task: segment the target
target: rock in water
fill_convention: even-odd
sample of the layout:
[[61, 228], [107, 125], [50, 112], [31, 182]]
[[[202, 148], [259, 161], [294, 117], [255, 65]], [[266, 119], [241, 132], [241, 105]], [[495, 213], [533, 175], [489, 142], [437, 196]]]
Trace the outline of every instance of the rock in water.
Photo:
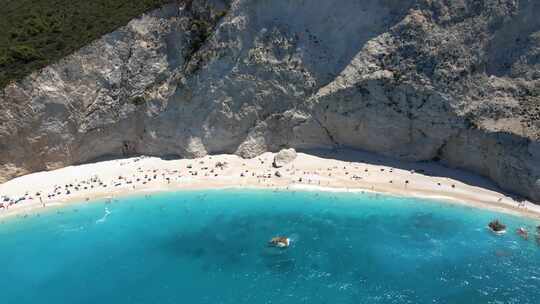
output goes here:
[[293, 161], [297, 156], [295, 149], [290, 148], [292, 149], [284, 149], [278, 152], [274, 157], [273, 166], [276, 168], [280, 168]]
[[494, 232], [498, 234], [502, 234], [505, 233], [506, 229], [506, 225], [505, 225], [498, 220], [492, 220], [488, 225], [489, 228]]
[[269, 241], [269, 245], [280, 248], [284, 248], [289, 247], [290, 243], [290, 239], [286, 237], [280, 236], [276, 237], [274, 237]]

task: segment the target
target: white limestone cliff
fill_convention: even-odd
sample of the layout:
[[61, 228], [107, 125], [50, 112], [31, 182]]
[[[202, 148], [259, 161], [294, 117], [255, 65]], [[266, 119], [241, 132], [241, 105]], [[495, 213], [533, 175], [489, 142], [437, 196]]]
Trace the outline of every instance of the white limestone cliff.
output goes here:
[[540, 2], [524, 0], [447, 1], [439, 0], [357, 0], [317, 1], [196, 0], [171, 4], [138, 18], [57, 63], [4, 88], [0, 95], [0, 180], [4, 181], [19, 175], [93, 160], [101, 157], [137, 154], [190, 157], [223, 152], [249, 157], [287, 147], [300, 149], [345, 147], [366, 150], [408, 160], [438, 160], [449, 166], [463, 168], [491, 178], [504, 188], [540, 202], [540, 18]]

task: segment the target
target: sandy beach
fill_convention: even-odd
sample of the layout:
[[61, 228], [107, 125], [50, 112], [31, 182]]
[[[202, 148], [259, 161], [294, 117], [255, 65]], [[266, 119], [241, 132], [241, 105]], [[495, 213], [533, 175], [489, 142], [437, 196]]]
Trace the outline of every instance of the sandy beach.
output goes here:
[[383, 159], [377, 156], [348, 151], [309, 154], [299, 153], [294, 161], [280, 168], [273, 168], [274, 153], [267, 153], [252, 159], [244, 159], [234, 155], [215, 155], [197, 159], [185, 159], [169, 160], [153, 157], [137, 157], [104, 161], [68, 167], [56, 170], [31, 174], [14, 179], [0, 185], [0, 217], [32, 215], [48, 208], [101, 198], [111, 198], [141, 192], [151, 192], [188, 189], [213, 189], [237, 187], [244, 188], [263, 188], [287, 190], [345, 191], [374, 192], [394, 195], [430, 198], [492, 210], [540, 219], [540, 206], [527, 201], [518, 201], [501, 191], [486, 179], [464, 172], [447, 168], [433, 163], [413, 164]]

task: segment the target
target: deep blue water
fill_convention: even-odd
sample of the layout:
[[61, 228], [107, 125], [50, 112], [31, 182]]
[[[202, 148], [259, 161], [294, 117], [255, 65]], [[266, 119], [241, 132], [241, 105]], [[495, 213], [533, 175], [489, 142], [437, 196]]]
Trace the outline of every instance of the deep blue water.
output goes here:
[[[5, 220], [0, 225], [0, 303], [235, 303], [536, 303], [540, 303], [540, 249], [533, 237], [527, 242], [512, 233], [497, 237], [485, 229], [488, 221], [496, 217], [508, 224], [510, 233], [519, 226], [526, 226], [533, 232], [535, 221], [465, 207], [415, 199], [363, 194], [237, 190], [220, 191], [177, 192], [125, 198], [118, 201], [81, 204], [28, 217]], [[266, 242], [275, 235], [289, 235], [293, 240], [292, 246], [284, 250], [267, 247]]]

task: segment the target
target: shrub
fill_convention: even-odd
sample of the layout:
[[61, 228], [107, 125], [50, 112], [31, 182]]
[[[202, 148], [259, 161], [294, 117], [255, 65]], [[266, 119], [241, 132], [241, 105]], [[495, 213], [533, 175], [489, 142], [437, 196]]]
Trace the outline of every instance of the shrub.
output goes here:
[[19, 46], [14, 46], [9, 48], [9, 57], [12, 57], [7, 59], [13, 59], [20, 62], [27, 63], [36, 60], [41, 59], [42, 57], [37, 50], [33, 47], [29, 45], [17, 45]]

